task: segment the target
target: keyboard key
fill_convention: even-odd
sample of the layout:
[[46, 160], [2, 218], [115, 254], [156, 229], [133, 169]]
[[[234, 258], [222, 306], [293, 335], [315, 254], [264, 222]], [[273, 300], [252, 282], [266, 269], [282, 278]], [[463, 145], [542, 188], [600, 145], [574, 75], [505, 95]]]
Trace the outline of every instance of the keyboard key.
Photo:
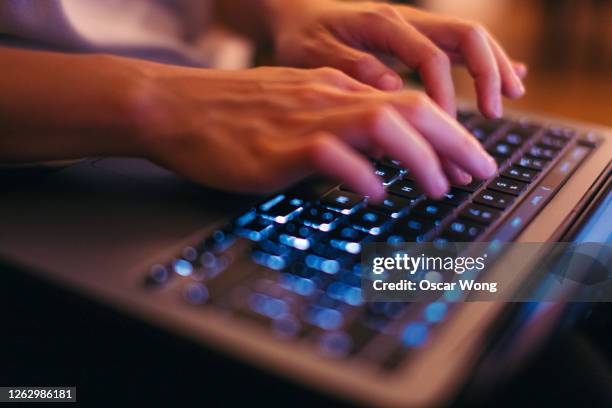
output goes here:
[[577, 135], [577, 133], [575, 129], [568, 128], [562, 127], [551, 127], [553, 128], [549, 129], [549, 134], [554, 136], [563, 138], [567, 139], [571, 139]]
[[210, 251], [214, 253], [221, 253], [229, 249], [236, 241], [236, 236], [232, 232], [233, 228], [230, 226], [226, 226], [226, 227], [218, 229], [205, 239], [201, 245], [201, 251]]
[[351, 227], [342, 227], [344, 228], [339, 228], [332, 233], [330, 239], [330, 245], [333, 247], [352, 254], [357, 254], [361, 252], [361, 245], [370, 238], [370, 235], [364, 232]]
[[448, 214], [452, 212], [453, 207], [446, 205], [436, 201], [431, 200], [427, 200], [420, 203], [416, 206], [412, 212], [413, 213], [432, 220], [437, 224], [443, 220]]
[[353, 213], [363, 205], [365, 198], [357, 194], [345, 191], [337, 190], [333, 190], [322, 198], [321, 197], [320, 203], [329, 209], [340, 212], [344, 214], [349, 215]]
[[539, 145], [546, 148], [559, 150], [564, 148], [567, 144], [569, 142], [566, 138], [554, 136], [550, 134], [547, 134], [540, 140]]
[[496, 155], [492, 155], [492, 156], [496, 163], [498, 167], [499, 168], [503, 167], [506, 162], [507, 162], [509, 158], [505, 156]]
[[291, 250], [290, 247], [284, 245], [270, 240], [263, 240], [256, 245], [256, 249], [268, 253], [272, 255], [278, 255], [280, 256], [289, 254]]
[[351, 253], [347, 251], [341, 250], [332, 246], [329, 242], [325, 240], [320, 240], [322, 241], [315, 242], [309, 252], [324, 258], [336, 261], [340, 265], [352, 265], [357, 258]]
[[270, 221], [260, 217], [257, 218], [236, 229], [236, 234], [240, 236], [248, 239], [252, 241], [260, 241], [267, 237], [273, 230], [273, 223]]
[[532, 170], [541, 171], [549, 162], [549, 161], [541, 159], [537, 159], [528, 157], [521, 157], [516, 164], [517, 166], [525, 168]]
[[315, 254], [308, 254], [304, 259], [306, 266], [313, 269], [323, 272], [330, 275], [333, 275], [339, 272], [341, 268], [340, 262], [335, 259], [326, 258], [326, 257]]
[[445, 194], [443, 199], [439, 201], [447, 205], [456, 206], [461, 204], [468, 198], [469, 194], [466, 192], [453, 187], [449, 192]]
[[353, 348], [353, 340], [349, 334], [341, 331], [336, 331], [332, 332], [324, 332], [319, 335], [317, 341], [317, 347], [319, 352], [326, 357], [335, 358], [343, 358], [350, 354]]
[[503, 176], [513, 179], [528, 183], [532, 182], [536, 178], [538, 174], [536, 171], [518, 167], [516, 166], [512, 166], [502, 173]]
[[529, 156], [536, 159], [541, 159], [550, 160], [554, 159], [558, 152], [558, 150], [545, 147], [546, 146], [536, 145], [531, 148], [528, 153], [528, 157]]
[[524, 191], [528, 184], [521, 182], [501, 177], [499, 177], [491, 182], [486, 188], [508, 194], [517, 196]]
[[305, 225], [322, 231], [330, 231], [335, 228], [341, 218], [340, 214], [336, 212], [319, 205], [315, 205], [310, 207], [309, 207], [303, 211], [300, 217], [301, 222]]
[[347, 331], [352, 339], [353, 343], [353, 347], [350, 354], [355, 354], [362, 350], [363, 348], [379, 334], [379, 331], [363, 325], [360, 319], [356, 319], [347, 329]]
[[469, 221], [461, 220], [456, 220], [449, 225], [445, 229], [440, 235], [450, 241], [461, 242], [472, 242], [483, 232], [484, 228], [482, 225], [474, 223]]
[[398, 169], [403, 169], [403, 166], [402, 166], [400, 161], [387, 158], [386, 158], [382, 160], [381, 159], [380, 164], [384, 166], [391, 167]]
[[284, 225], [277, 231], [275, 239], [281, 244], [300, 250], [307, 250], [312, 246], [316, 232], [315, 230], [306, 226], [296, 223], [289, 223]]
[[390, 217], [383, 213], [367, 208], [359, 211], [349, 218], [349, 223], [355, 228], [373, 235], [380, 235], [386, 225], [390, 221]]
[[391, 186], [388, 191], [391, 194], [410, 199], [415, 199], [422, 195], [422, 191], [418, 188], [415, 182], [410, 180], [400, 180]]
[[526, 138], [522, 135], [517, 132], [515, 132], [511, 131], [501, 138], [501, 141], [508, 144], [509, 145], [519, 147], [525, 142]]
[[208, 300], [209, 296], [208, 290], [206, 286], [200, 283], [189, 283], [184, 287], [183, 292], [184, 299], [189, 303], [193, 305], [200, 305], [204, 303]]
[[427, 219], [417, 216], [411, 215], [398, 221], [393, 228], [393, 234], [398, 235], [405, 240], [421, 241], [424, 236], [435, 228], [435, 221]]
[[498, 218], [501, 214], [501, 212], [493, 209], [475, 204], [470, 204], [461, 211], [460, 216], [462, 218], [468, 219], [479, 223], [487, 225], [491, 223]]
[[482, 186], [484, 182], [483, 181], [474, 179], [472, 182], [466, 185], [460, 185], [452, 186], [455, 188], [470, 192], [471, 193], [475, 192], [477, 190]]
[[415, 200], [404, 199], [394, 195], [389, 195], [379, 204], [371, 204], [369, 207], [386, 214], [394, 218], [398, 218], [403, 212], [408, 210], [408, 209]]
[[276, 271], [284, 269], [287, 265], [288, 261], [287, 257], [280, 255], [276, 255], [266, 252], [258, 250], [254, 250], [252, 254], [252, 258], [255, 263]]
[[387, 186], [400, 177], [401, 173], [400, 169], [394, 167], [390, 167], [382, 165], [378, 165], [375, 170], [375, 174], [382, 179], [383, 185]]
[[493, 191], [487, 189], [479, 194], [474, 200], [474, 202], [485, 205], [490, 206], [501, 209], [507, 208], [514, 200], [513, 196]]
[[173, 275], [169, 272], [167, 267], [160, 264], [155, 264], [150, 270], [146, 278], [146, 284], [150, 286], [160, 286], [168, 282]]
[[500, 120], [491, 120], [481, 119], [475, 124], [470, 126], [469, 129], [474, 136], [482, 143], [484, 143], [499, 130], [506, 121]]
[[324, 330], [335, 330], [340, 328], [344, 322], [344, 316], [338, 310], [326, 307], [322, 307], [318, 305], [310, 305], [306, 311], [304, 317], [305, 321]]
[[511, 156], [516, 151], [517, 147], [507, 143], [503, 142], [498, 142], [490, 148], [488, 150], [491, 155], [503, 157], [507, 158]]
[[283, 195], [278, 195], [278, 196], [259, 206], [259, 212], [262, 217], [275, 222], [283, 224], [286, 223], [297, 216], [303, 209], [304, 201], [296, 197], [290, 198]]

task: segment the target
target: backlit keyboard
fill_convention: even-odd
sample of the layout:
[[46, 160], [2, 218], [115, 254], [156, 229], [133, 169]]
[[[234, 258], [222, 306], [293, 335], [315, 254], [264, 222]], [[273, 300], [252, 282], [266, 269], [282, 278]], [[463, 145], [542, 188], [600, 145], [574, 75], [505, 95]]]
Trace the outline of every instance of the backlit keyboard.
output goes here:
[[370, 242], [468, 242], [498, 239], [502, 241], [512, 241], [546, 204], [598, 142], [590, 135], [582, 135], [570, 129], [542, 126], [524, 121], [488, 120], [469, 112], [462, 112], [458, 119], [484, 146], [499, 164], [499, 175], [488, 181], [475, 181], [466, 186], [453, 186], [443, 199], [435, 201], [424, 196], [409, 172], [396, 161], [387, 159], [375, 162], [375, 171], [389, 193], [383, 203], [369, 204], [368, 199], [337, 185], [316, 198], [297, 189], [269, 198], [166, 262], [152, 266], [146, 277], [146, 288], [164, 295], [184, 297], [185, 302], [196, 307], [217, 307], [238, 317], [259, 322], [279, 339], [298, 339], [309, 343], [320, 353], [331, 358], [359, 358], [370, 360], [381, 368], [392, 369], [411, 355], [412, 351], [426, 345], [436, 328], [452, 312], [455, 299], [442, 297], [427, 303], [385, 302], [365, 303], [361, 295], [360, 256], [363, 245]]

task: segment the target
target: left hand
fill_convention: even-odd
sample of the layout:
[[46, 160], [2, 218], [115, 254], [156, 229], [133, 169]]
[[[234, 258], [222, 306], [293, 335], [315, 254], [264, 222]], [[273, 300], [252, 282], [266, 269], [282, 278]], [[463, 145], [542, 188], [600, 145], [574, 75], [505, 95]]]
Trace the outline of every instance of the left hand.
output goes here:
[[525, 92], [522, 79], [528, 71], [524, 64], [512, 61], [500, 45], [487, 30], [477, 23], [453, 17], [435, 14], [409, 7], [375, 2], [345, 2], [334, 0], [271, 0], [274, 16], [271, 30], [275, 44], [278, 63], [309, 68], [327, 66], [337, 68], [364, 83], [385, 91], [399, 90], [403, 85], [401, 78], [374, 55], [389, 55], [418, 71], [424, 83], [427, 94], [452, 116], [456, 114], [454, 87], [451, 76], [451, 63], [460, 63], [465, 65], [474, 79], [478, 97], [479, 108], [486, 117], [498, 117], [502, 116], [502, 94], [510, 98], [521, 97]]

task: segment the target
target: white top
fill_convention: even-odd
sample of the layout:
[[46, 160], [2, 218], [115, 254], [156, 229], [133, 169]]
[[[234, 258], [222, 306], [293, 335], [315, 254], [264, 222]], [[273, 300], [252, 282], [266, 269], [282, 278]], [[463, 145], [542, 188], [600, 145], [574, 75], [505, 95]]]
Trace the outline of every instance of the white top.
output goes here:
[[168, 63], [195, 66], [205, 66], [229, 69], [242, 68], [250, 62], [252, 52], [248, 42], [216, 26], [210, 21], [212, 0], [0, 0], [0, 45], [48, 49], [70, 52], [102, 52], [130, 56]]

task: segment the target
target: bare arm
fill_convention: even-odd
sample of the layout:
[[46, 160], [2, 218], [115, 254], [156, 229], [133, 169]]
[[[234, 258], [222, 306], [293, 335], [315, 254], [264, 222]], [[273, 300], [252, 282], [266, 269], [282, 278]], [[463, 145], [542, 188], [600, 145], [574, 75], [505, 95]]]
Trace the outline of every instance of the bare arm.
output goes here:
[[144, 70], [138, 67], [146, 65], [128, 59], [97, 55], [78, 55], [0, 48], [0, 129], [0, 162], [21, 162], [76, 158], [97, 155], [136, 155], [138, 149], [135, 138], [137, 123], [134, 119], [137, 107], [135, 95], [138, 85], [134, 79], [144, 75]]
[[[473, 175], [479, 178], [491, 177], [496, 170], [495, 162], [466, 130], [421, 93], [412, 91], [385, 93], [363, 84], [334, 69], [305, 70], [269, 67], [240, 71], [223, 71], [158, 64], [140, 60], [107, 56], [63, 54], [0, 48], [0, 64], [3, 68], [0, 78], [0, 162], [22, 162], [116, 155], [145, 157], [202, 184], [235, 191], [258, 192], [279, 190], [314, 172], [324, 174], [375, 200], [380, 200], [385, 192], [366, 157], [383, 154], [406, 163], [429, 196], [440, 197], [448, 188], [449, 181], [468, 183]], [[456, 167], [450, 168], [440, 161], [442, 157]]]

